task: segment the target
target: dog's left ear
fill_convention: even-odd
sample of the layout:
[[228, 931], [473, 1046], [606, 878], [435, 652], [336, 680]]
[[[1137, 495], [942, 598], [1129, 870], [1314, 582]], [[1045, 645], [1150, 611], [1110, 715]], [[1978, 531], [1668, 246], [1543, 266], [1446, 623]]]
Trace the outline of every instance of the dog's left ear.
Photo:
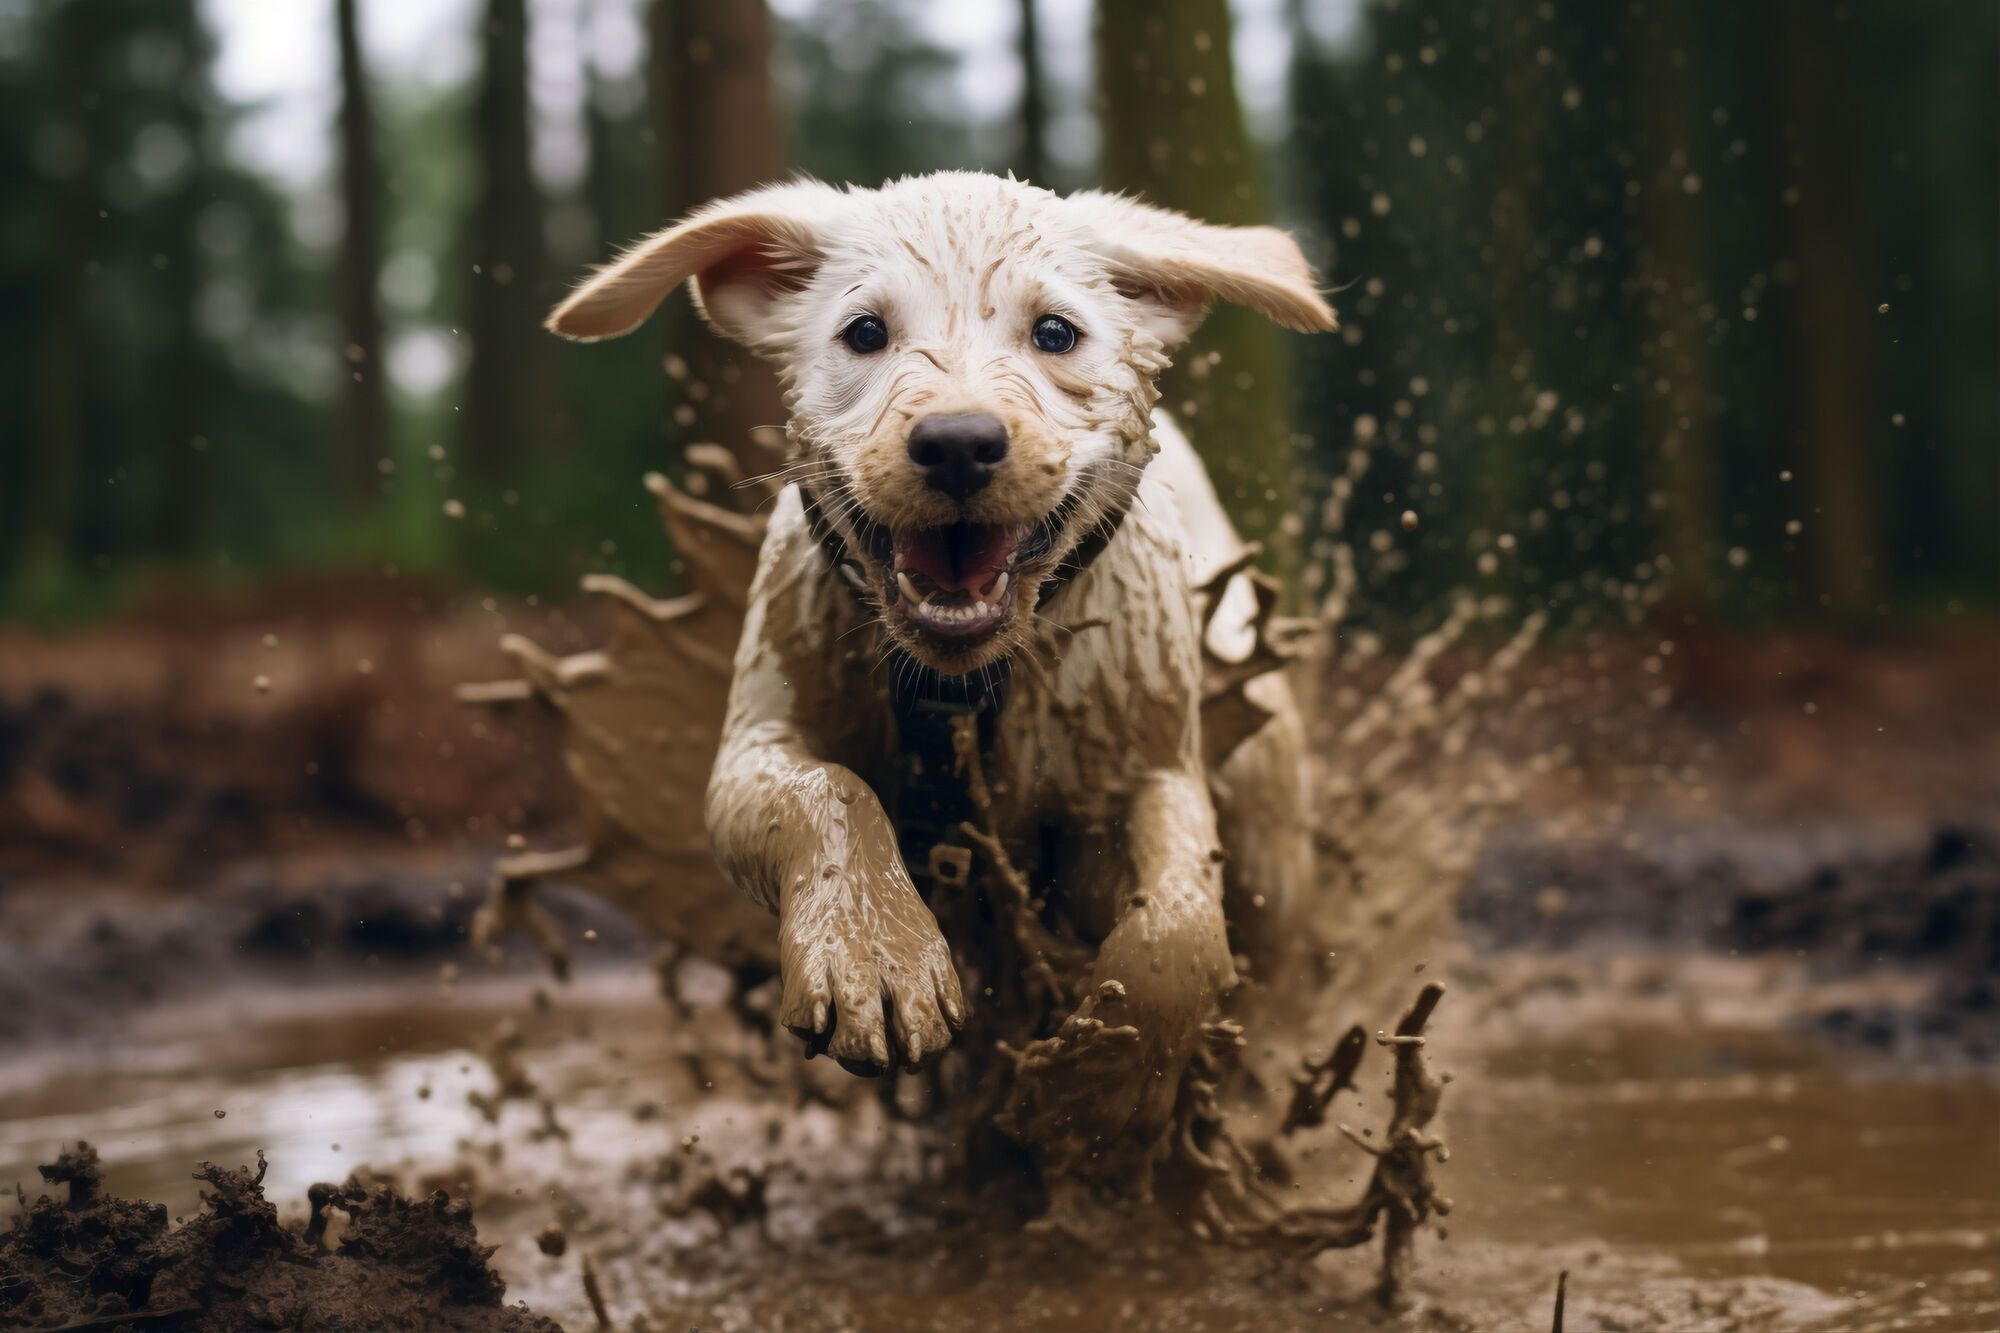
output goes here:
[[1183, 341], [1199, 324], [1212, 300], [1220, 299], [1250, 307], [1286, 327], [1303, 332], [1332, 332], [1337, 326], [1336, 315], [1320, 293], [1311, 268], [1291, 235], [1273, 227], [1214, 226], [1122, 196], [1086, 192], [1071, 196], [1067, 202], [1087, 230], [1090, 247], [1107, 263], [1120, 290], [1145, 305], [1152, 328], [1169, 347]]
[[593, 273], [550, 314], [545, 327], [570, 339], [593, 341], [621, 336], [645, 321], [675, 286], [687, 281], [702, 313], [725, 335], [755, 347], [766, 346], [781, 331], [773, 324], [777, 299], [797, 286], [819, 257], [819, 240], [844, 197], [839, 191], [815, 182], [801, 181], [759, 189], [707, 205], [679, 223], [642, 240]]

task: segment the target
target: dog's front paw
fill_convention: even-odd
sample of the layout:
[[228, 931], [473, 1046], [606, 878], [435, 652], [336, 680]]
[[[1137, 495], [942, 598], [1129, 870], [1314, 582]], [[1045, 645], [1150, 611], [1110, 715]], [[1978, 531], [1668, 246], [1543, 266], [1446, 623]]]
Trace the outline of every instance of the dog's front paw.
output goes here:
[[780, 944], [783, 991], [779, 1020], [807, 1043], [808, 1054], [829, 1053], [851, 1072], [872, 1077], [896, 1066], [913, 1067], [946, 1048], [966, 1018], [960, 984], [938, 925], [904, 873], [882, 874], [875, 883], [857, 883], [843, 867], [826, 865], [786, 901], [780, 915]]

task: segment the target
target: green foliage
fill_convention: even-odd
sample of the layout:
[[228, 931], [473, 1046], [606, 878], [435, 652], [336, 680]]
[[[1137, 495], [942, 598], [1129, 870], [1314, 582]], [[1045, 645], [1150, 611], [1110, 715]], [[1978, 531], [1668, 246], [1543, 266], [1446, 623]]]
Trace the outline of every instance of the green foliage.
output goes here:
[[[2000, 8], [1941, 0], [1850, 6], [1482, 1], [1453, 6], [1374, 0], [1337, 48], [1317, 40], [1294, 4], [1286, 133], [1254, 143], [1235, 99], [1221, 0], [1109, 7], [1101, 47], [1102, 180], [1226, 221], [1277, 212], [1340, 287], [1341, 334], [1289, 340], [1225, 313], [1169, 388], [1169, 402], [1223, 395], [1194, 423], [1247, 527], [1269, 533], [1287, 504], [1284, 462], [1303, 455], [1315, 500], [1360, 439], [1376, 456], [1349, 509], [1374, 615], [1403, 619], [1468, 584], [1554, 607], [1616, 603], [1633, 583], [1663, 578], [1679, 609], [1741, 618], [1857, 611], [1855, 588], [1895, 609], [1993, 601], [2000, 586], [2000, 315], [2000, 89], [1991, 75]], [[379, 484], [357, 495], [337, 456], [341, 355], [333, 251], [322, 239], [332, 180], [298, 196], [238, 164], [229, 143], [243, 113], [215, 93], [213, 35], [196, 0], [0, 3], [0, 610], [43, 617], [89, 614], [156, 580], [230, 582], [293, 567], [394, 565], [521, 591], [564, 593], [584, 569], [620, 569], [659, 585], [669, 557], [639, 475], [673, 467], [679, 396], [657, 326], [615, 344], [573, 348], [527, 327], [584, 268], [663, 221], [659, 116], [642, 72], [581, 79], [581, 171], [493, 182], [500, 141], [521, 144], [473, 79], [445, 90], [375, 80], [388, 344], [450, 362], [442, 388], [392, 392]], [[864, 183], [940, 167], [1004, 167], [1017, 139], [1012, 121], [974, 122], [960, 97], [968, 71], [913, 0], [825, 1], [781, 22], [774, 68], [792, 163], [823, 178]], [[480, 308], [476, 249], [499, 238], [521, 252], [526, 286]], [[1091, 105], [1074, 51], [1045, 66], [1051, 107]], [[477, 342], [507, 367], [483, 390], [466, 377]], [[511, 2], [491, 9], [502, 25], [557, 21]], [[1224, 357], [1204, 382], [1192, 361], [1218, 349]]]
[[[1391, 0], [1368, 7], [1360, 40], [1350, 49], [1326, 51], [1301, 31], [1294, 53], [1287, 207], [1331, 254], [1345, 336], [1306, 344], [1296, 411], [1322, 475], [1338, 473], [1356, 439], [1371, 439], [1376, 459], [1349, 512], [1376, 609], [1399, 616], [1470, 584], [1561, 608], [1665, 577], [1674, 605], [1736, 615], [1812, 612], [1818, 607], [1809, 479], [1833, 466], [1806, 423], [1828, 377], [1815, 355], [1800, 290], [1830, 275], [1803, 265], [1787, 191], [1800, 172], [1791, 124], [1810, 108], [1776, 78], [1788, 34], [1764, 6], [1488, 1], [1450, 9]], [[1968, 512], [2000, 498], [2000, 457], [1993, 440], [1995, 135], [2000, 99], [1972, 73], [1994, 50], [1994, 10], [1876, 6], [1837, 27], [1841, 95], [1868, 109], [1838, 168], [1859, 177], [1839, 259], [1867, 303], [1836, 311], [1873, 383], [1864, 459], [1888, 542], [1860, 557], [1883, 566], [1891, 600], [1926, 597], [1942, 583], [1991, 600], [1996, 570], [1991, 530]], [[1842, 527], [1822, 541], [1863, 542], [1867, 534]], [[1675, 561], [1676, 524], [1696, 532]], [[1415, 535], [1401, 531], [1405, 508], [1420, 516]]]
[[1004, 169], [1003, 165], [977, 157], [952, 84], [957, 57], [924, 38], [916, 29], [917, 7], [908, 0], [822, 0], [804, 22], [783, 25], [779, 87], [789, 94], [786, 108], [792, 158], [801, 170], [826, 181], [872, 186], [900, 176], [950, 168]]

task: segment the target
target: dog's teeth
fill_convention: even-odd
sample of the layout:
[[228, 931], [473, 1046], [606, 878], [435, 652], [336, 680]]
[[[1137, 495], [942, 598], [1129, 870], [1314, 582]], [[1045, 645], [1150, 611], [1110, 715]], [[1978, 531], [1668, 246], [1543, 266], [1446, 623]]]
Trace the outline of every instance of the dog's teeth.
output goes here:
[[838, 566], [839, 571], [848, 583], [857, 590], [866, 591], [866, 580], [860, 568], [853, 563], [843, 561]]
[[913, 604], [921, 605], [925, 600], [920, 594], [914, 582], [907, 572], [898, 571], [896, 577], [898, 585], [904, 597]]
[[1003, 571], [997, 578], [993, 586], [990, 599], [997, 603], [1004, 595], [1012, 578], [1010, 573]]

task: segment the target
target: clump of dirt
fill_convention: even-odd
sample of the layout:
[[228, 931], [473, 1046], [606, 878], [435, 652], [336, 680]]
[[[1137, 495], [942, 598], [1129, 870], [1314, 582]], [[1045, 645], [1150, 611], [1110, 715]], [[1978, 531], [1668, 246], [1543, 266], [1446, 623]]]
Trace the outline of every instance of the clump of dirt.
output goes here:
[[[67, 1198], [20, 1196], [21, 1210], [0, 1240], [0, 1322], [19, 1327], [68, 1330], [144, 1327], [186, 1333], [251, 1327], [345, 1329], [399, 1327], [515, 1333], [560, 1333], [555, 1322], [503, 1303], [504, 1283], [487, 1264], [494, 1249], [479, 1244], [468, 1205], [439, 1192], [422, 1201], [407, 1199], [388, 1184], [315, 1185], [309, 1192], [312, 1213], [302, 1228], [287, 1226], [263, 1194], [263, 1155], [254, 1171], [203, 1163], [194, 1176], [208, 1185], [199, 1215], [171, 1228], [163, 1206], [105, 1195], [98, 1154], [81, 1141], [39, 1170], [49, 1185], [68, 1185]], [[344, 1212], [349, 1220], [338, 1246], [328, 1247], [329, 1209]]]

